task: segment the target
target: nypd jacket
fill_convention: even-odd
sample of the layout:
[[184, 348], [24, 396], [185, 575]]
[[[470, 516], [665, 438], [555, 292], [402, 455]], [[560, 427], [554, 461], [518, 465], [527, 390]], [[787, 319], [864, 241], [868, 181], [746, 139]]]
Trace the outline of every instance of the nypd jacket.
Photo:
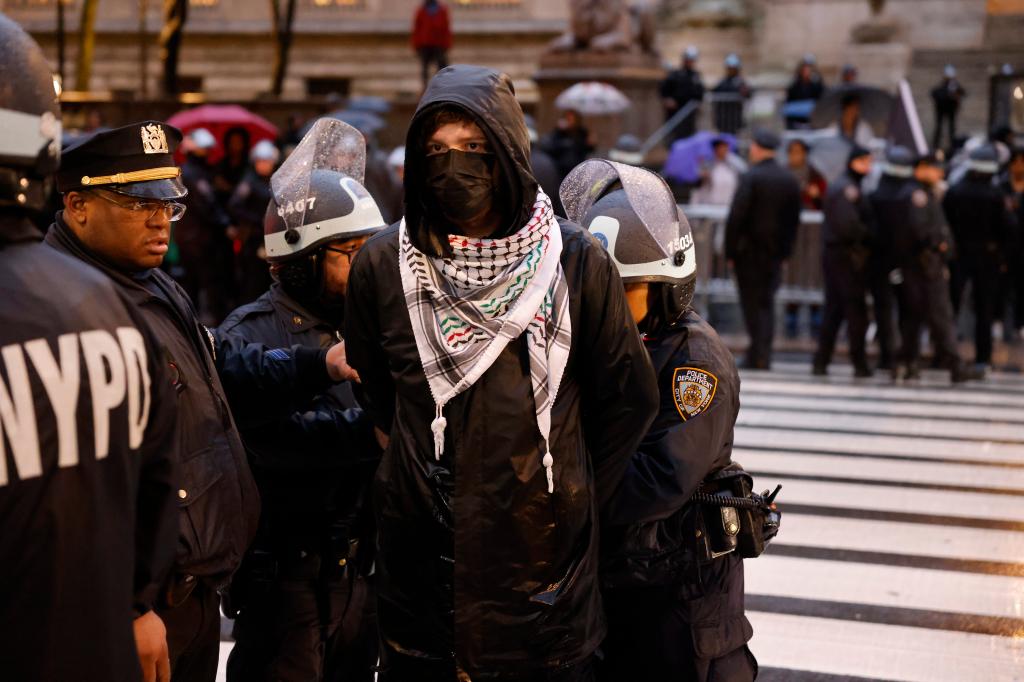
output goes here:
[[212, 335], [199, 323], [188, 297], [169, 276], [156, 268], [134, 276], [118, 271], [87, 250], [58, 215], [46, 238], [48, 245], [101, 269], [136, 307], [162, 345], [163, 359], [178, 400], [176, 456], [182, 477], [179, 490], [180, 530], [175, 570], [202, 578], [217, 587], [223, 586], [238, 565], [256, 530], [260, 500], [229, 408], [225, 390], [254, 403], [283, 404], [306, 392], [329, 384], [322, 351], [265, 353], [262, 347], [228, 343], [214, 344]]
[[690, 625], [696, 653], [704, 658], [716, 658], [740, 647], [752, 637], [752, 629], [743, 612], [743, 585], [742, 560], [730, 554], [698, 567], [698, 557], [694, 549], [691, 497], [705, 478], [732, 463], [733, 433], [739, 409], [740, 381], [733, 357], [715, 331], [692, 310], [678, 323], [660, 335], [644, 338], [658, 378], [659, 412], [638, 447], [621, 482], [610, 503], [602, 536], [602, 572], [604, 588], [620, 590], [666, 587], [669, 598], [677, 598], [684, 621]]
[[[348, 529], [350, 539], [355, 539], [363, 500], [367, 497], [369, 478], [379, 459], [379, 449], [373, 436], [372, 423], [355, 401], [351, 387], [343, 382], [300, 403], [297, 410], [278, 413], [260, 413], [231, 405], [263, 500], [258, 544], [271, 548], [319, 548], [331, 527]], [[337, 328], [298, 303], [276, 283], [261, 298], [232, 312], [216, 330], [217, 339], [235, 338], [275, 348], [286, 348], [297, 345], [315, 349], [327, 348], [341, 340]], [[373, 537], [365, 537], [366, 546], [373, 545]]]
[[[378, 530], [379, 623], [383, 640], [405, 655], [458, 663], [475, 680], [541, 678], [545, 669], [578, 663], [592, 654], [605, 634], [597, 571], [599, 508], [618, 482], [654, 412], [654, 376], [625, 302], [621, 282], [607, 253], [588, 233], [570, 222], [560, 221], [563, 244], [561, 263], [568, 284], [572, 339], [568, 364], [552, 411], [551, 450], [556, 459], [554, 493], [549, 495], [539, 455], [540, 447], [525, 337], [510, 341], [481, 379], [446, 405], [447, 441], [440, 461], [435, 461], [431, 427], [435, 407], [419, 357], [399, 274], [397, 225], [373, 236], [354, 259], [346, 305], [346, 344], [350, 364], [359, 371], [376, 424], [391, 434], [373, 488]], [[410, 140], [419, 140], [424, 117], [435, 107], [449, 102], [470, 112], [488, 136], [503, 178], [502, 197], [513, 198], [514, 230], [524, 225], [537, 188], [529, 166], [530, 146], [520, 110], [508, 84], [496, 74], [477, 67], [455, 66], [438, 72], [410, 126]], [[428, 241], [431, 218], [421, 185], [423, 154], [409, 153], [406, 169], [406, 220], [413, 216], [412, 238]]]
[[0, 514], [4, 529], [0, 537], [0, 624], [0, 676], [8, 680], [136, 680], [141, 677], [132, 629], [132, 617], [149, 609], [172, 562], [177, 523], [175, 508], [177, 485], [172, 454], [175, 404], [159, 352], [139, 315], [103, 274], [83, 263], [42, 245], [42, 235], [25, 220], [0, 216], [0, 394], [7, 408], [0, 412]]

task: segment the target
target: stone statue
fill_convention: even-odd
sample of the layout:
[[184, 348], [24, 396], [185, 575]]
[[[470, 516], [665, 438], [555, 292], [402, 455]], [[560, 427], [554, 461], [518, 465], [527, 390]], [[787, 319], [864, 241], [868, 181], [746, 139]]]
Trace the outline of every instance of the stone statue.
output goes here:
[[654, 53], [654, 12], [646, 2], [629, 3], [625, 0], [570, 0], [570, 30], [553, 41], [550, 46], [551, 50], [558, 52], [581, 50], [600, 52], [641, 51], [648, 53]]

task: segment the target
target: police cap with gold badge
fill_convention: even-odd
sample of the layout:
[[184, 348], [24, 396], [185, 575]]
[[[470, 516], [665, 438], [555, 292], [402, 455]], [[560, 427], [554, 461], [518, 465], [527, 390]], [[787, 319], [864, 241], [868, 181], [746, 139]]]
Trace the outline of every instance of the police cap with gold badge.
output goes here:
[[173, 155], [183, 136], [177, 128], [158, 121], [149, 120], [94, 133], [72, 144], [63, 150], [61, 167], [57, 175], [58, 190], [62, 193], [92, 189], [101, 189], [129, 196], [149, 199], [172, 200], [186, 196], [187, 191], [180, 179], [180, 170], [175, 163]]

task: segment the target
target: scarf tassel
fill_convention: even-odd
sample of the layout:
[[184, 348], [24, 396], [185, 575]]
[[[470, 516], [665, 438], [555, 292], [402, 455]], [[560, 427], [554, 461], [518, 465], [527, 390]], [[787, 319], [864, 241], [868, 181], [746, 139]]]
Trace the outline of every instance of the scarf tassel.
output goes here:
[[544, 456], [542, 463], [546, 470], [546, 474], [548, 486], [548, 493], [552, 495], [554, 491], [553, 468], [553, 456], [549, 450]]
[[436, 416], [431, 425], [431, 430], [433, 435], [435, 450], [435, 458], [438, 462], [440, 460], [444, 450], [445, 440], [445, 432], [447, 425], [447, 421], [443, 414], [443, 406], [438, 405], [436, 409]]

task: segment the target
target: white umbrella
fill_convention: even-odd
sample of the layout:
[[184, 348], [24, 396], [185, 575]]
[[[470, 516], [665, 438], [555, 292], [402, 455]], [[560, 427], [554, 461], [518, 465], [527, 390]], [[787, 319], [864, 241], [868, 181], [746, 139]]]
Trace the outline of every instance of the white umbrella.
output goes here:
[[604, 115], [621, 113], [631, 106], [629, 99], [619, 90], [613, 86], [608, 84], [594, 81], [576, 83], [564, 91], [556, 98], [555, 103], [556, 107], [563, 110], [575, 110], [584, 115]]

